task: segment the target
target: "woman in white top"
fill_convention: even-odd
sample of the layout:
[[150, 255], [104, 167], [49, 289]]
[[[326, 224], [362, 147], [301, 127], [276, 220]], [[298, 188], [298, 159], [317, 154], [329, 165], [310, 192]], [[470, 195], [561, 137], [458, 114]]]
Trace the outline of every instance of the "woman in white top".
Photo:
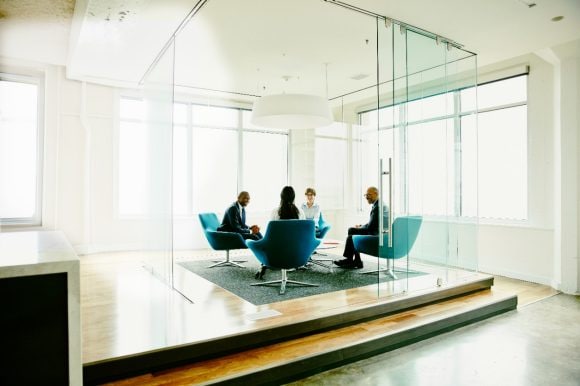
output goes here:
[[[285, 186], [282, 190], [280, 196], [281, 200], [280, 202], [280, 206], [276, 208], [272, 211], [271, 220], [305, 219], [304, 212], [300, 208], [296, 207], [294, 203], [295, 197], [295, 193], [294, 189], [290, 186]], [[263, 264], [261, 268], [255, 275], [255, 279], [263, 279], [267, 269]]]
[[281, 200], [280, 202], [280, 206], [272, 211], [271, 219], [274, 220], [299, 219], [306, 219], [304, 212], [300, 208], [296, 207], [294, 203], [295, 197], [295, 193], [294, 189], [290, 186], [285, 186], [282, 190], [280, 196]]
[[320, 208], [318, 204], [313, 201], [315, 201], [316, 193], [315, 189], [311, 188], [307, 188], [305, 192], [306, 202], [302, 204], [301, 209], [303, 210], [306, 219], [310, 219], [314, 221], [316, 228], [318, 228], [318, 226], [320, 215]]

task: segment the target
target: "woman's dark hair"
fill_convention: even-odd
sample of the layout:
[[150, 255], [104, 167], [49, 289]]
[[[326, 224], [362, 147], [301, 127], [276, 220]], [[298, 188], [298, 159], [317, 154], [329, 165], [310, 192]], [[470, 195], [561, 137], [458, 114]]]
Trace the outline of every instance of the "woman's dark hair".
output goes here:
[[290, 219], [299, 219], [299, 210], [294, 204], [295, 197], [295, 193], [294, 189], [290, 186], [285, 186], [282, 190], [280, 196], [281, 199], [278, 214], [281, 220]]

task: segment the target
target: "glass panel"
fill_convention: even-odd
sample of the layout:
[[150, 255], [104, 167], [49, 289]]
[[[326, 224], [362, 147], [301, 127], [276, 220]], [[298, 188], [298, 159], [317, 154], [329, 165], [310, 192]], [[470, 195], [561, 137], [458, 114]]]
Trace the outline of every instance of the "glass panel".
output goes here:
[[315, 134], [318, 136], [324, 136], [340, 138], [347, 139], [347, 126], [343, 124], [339, 123], [334, 123], [328, 126], [315, 129]]
[[438, 120], [415, 125], [408, 125], [407, 130], [408, 164], [408, 212], [412, 215], [421, 215], [442, 216], [453, 215], [455, 195], [449, 193], [453, 193], [453, 179], [447, 176], [453, 176], [454, 137], [453, 132], [453, 120]]
[[[404, 106], [404, 134], [406, 174], [404, 182], [406, 207], [399, 212], [395, 212], [393, 237], [396, 254], [405, 254], [406, 258], [395, 260], [395, 267], [400, 271], [406, 267], [409, 277], [413, 271], [428, 274], [423, 277], [410, 278], [409, 292], [436, 286], [437, 278], [446, 274], [448, 224], [447, 220], [449, 193], [448, 174], [449, 137], [447, 121], [440, 119], [448, 113], [447, 106], [449, 99], [445, 92], [446, 75], [445, 70], [445, 50], [443, 45], [438, 45], [435, 40], [412, 31], [406, 31], [406, 47], [408, 75], [408, 102]], [[425, 121], [417, 125], [409, 122]], [[429, 106], [431, 101], [434, 105]]]
[[[237, 197], [238, 183], [238, 133], [234, 130], [199, 128], [193, 128], [193, 213], [210, 212], [222, 213]], [[221, 176], [217, 180], [216, 176]]]
[[173, 72], [174, 46], [172, 43], [159, 59], [145, 80], [144, 85], [144, 99], [145, 123], [142, 127], [146, 131], [145, 158], [144, 162], [145, 168], [146, 191], [148, 199], [145, 203], [145, 214], [140, 220], [140, 245], [146, 266], [154, 274], [170, 285], [173, 286], [172, 253], [172, 176], [173, 124], [172, 119], [174, 110], [173, 101]]
[[193, 124], [197, 126], [212, 127], [229, 127], [233, 128], [238, 126], [238, 110], [229, 108], [211, 106], [193, 105], [193, 110], [192, 114]]
[[[395, 275], [408, 277], [408, 290], [413, 291], [456, 280], [459, 275], [455, 268], [476, 268], [476, 227], [460, 218], [460, 208], [464, 199], [473, 204], [477, 202], [477, 198], [460, 196], [464, 191], [467, 196], [470, 191], [461, 189], [461, 170], [468, 168], [476, 182], [477, 171], [470, 167], [462, 167], [458, 90], [475, 84], [475, 61], [472, 55], [445, 44], [439, 44], [432, 38], [395, 26], [393, 36], [394, 81], [392, 85], [393, 105], [392, 133], [379, 135], [381, 157], [386, 156], [392, 158], [392, 200], [393, 230], [384, 228], [384, 232], [392, 230], [392, 248], [382, 250]], [[388, 98], [381, 89], [381, 103]], [[450, 264], [454, 266], [452, 276], [449, 270]], [[478, 144], [471, 141], [471, 147]]]
[[174, 126], [173, 129], [173, 214], [177, 216], [184, 216], [191, 213], [191, 196], [190, 169], [191, 171], [190, 157], [191, 141], [189, 135], [190, 132], [187, 126]]
[[[150, 199], [149, 196], [149, 179], [147, 167], [149, 163], [149, 133], [145, 124], [141, 123], [127, 122], [121, 121], [119, 129], [118, 170], [118, 181], [119, 187], [118, 198], [118, 209], [119, 215], [123, 217], [137, 216], [146, 217]], [[123, 103], [120, 110], [123, 111]]]
[[144, 120], [146, 115], [144, 102], [140, 99], [124, 98], [121, 98], [120, 105], [120, 118], [123, 120]]
[[377, 270], [378, 290], [379, 296], [392, 296], [407, 290], [407, 278], [406, 271], [396, 275], [393, 269], [394, 257], [392, 253], [394, 240], [391, 236], [391, 221], [399, 210], [402, 203], [400, 193], [405, 190], [401, 185], [400, 173], [403, 163], [399, 161], [402, 155], [401, 139], [400, 134], [404, 132], [403, 117], [401, 108], [408, 99], [407, 71], [405, 30], [396, 25], [387, 29], [383, 27], [379, 21], [378, 25], [379, 43], [379, 74], [378, 127], [378, 158], [375, 169], [379, 180], [377, 186], [379, 190], [378, 216], [379, 218], [378, 253], [375, 269]]
[[347, 167], [346, 163], [348, 158], [347, 149], [347, 141], [339, 139], [320, 138], [316, 138], [315, 143], [315, 183], [317, 194], [316, 199], [319, 204], [323, 204], [325, 209], [339, 209], [343, 208], [347, 185], [346, 177]]
[[[462, 137], [466, 143], [473, 145], [475, 136], [479, 147], [479, 157], [477, 163], [479, 167], [479, 217], [486, 218], [521, 220], [527, 219], [527, 106], [519, 106], [479, 114], [476, 128], [476, 120], [474, 115], [463, 117], [461, 121], [462, 129]], [[465, 216], [474, 215], [475, 211], [472, 204], [466, 208]], [[466, 183], [466, 189], [475, 190], [472, 180], [470, 185]], [[465, 162], [475, 162], [472, 157]], [[472, 170], [474, 165], [465, 165], [466, 168], [470, 166]]]
[[188, 122], [188, 118], [189, 106], [188, 104], [180, 103], [175, 103], [174, 105], [173, 116], [173, 123], [176, 125], [180, 125], [187, 124]]
[[[477, 106], [479, 110], [508, 104], [524, 102], [527, 100], [527, 76], [519, 76], [513, 78], [486, 84], [477, 87]], [[462, 91], [462, 105], [464, 111], [468, 111], [473, 110], [473, 105], [475, 88], [470, 88]]]
[[280, 192], [284, 186], [288, 184], [288, 158], [287, 154], [288, 144], [287, 135], [252, 132], [243, 132], [243, 177], [242, 190], [248, 191], [251, 196], [252, 211], [265, 211], [268, 213], [279, 205], [280, 198]]
[[452, 93], [447, 93], [433, 96], [426, 98], [419, 99], [409, 102], [407, 106], [407, 121], [410, 123], [417, 121], [430, 119], [444, 116], [450, 113], [453, 113], [454, 98]]
[[[472, 138], [463, 135], [463, 121], [458, 116], [462, 106], [461, 93], [455, 90], [475, 89], [477, 80], [477, 64], [475, 55], [465, 55], [464, 51], [455, 48], [446, 51], [447, 59], [446, 69], [448, 90], [455, 94], [454, 142], [455, 146], [453, 164], [454, 181], [455, 185], [452, 191], [455, 198], [454, 216], [450, 218], [448, 264], [450, 268], [447, 279], [450, 283], [470, 275], [478, 269], [478, 216], [468, 217], [463, 212], [469, 208], [472, 212], [477, 212], [478, 194], [478, 144], [473, 133], [477, 133], [476, 124], [472, 128]], [[475, 113], [472, 117], [476, 117]]]

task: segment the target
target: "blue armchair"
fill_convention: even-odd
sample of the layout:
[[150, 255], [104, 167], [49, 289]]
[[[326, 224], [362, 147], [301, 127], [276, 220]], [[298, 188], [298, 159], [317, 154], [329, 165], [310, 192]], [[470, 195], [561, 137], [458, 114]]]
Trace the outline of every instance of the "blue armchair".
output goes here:
[[210, 268], [221, 266], [229, 266], [244, 267], [238, 263], [246, 262], [238, 260], [234, 261], [230, 260], [229, 251], [235, 249], [246, 249], [247, 247], [241, 235], [237, 233], [217, 231], [220, 223], [215, 213], [199, 213], [199, 218], [206, 238], [213, 249], [217, 251], [226, 250], [226, 260], [217, 262], [209, 267]]
[[280, 294], [284, 294], [288, 283], [303, 286], [316, 286], [318, 285], [290, 280], [287, 277], [287, 270], [304, 266], [308, 261], [312, 253], [321, 242], [314, 234], [314, 222], [310, 220], [277, 220], [269, 222], [264, 237], [260, 240], [246, 240], [247, 246], [264, 266], [281, 270], [282, 278], [279, 280], [250, 284], [254, 286], [260, 286], [280, 283]]
[[388, 234], [383, 234], [383, 246], [379, 246], [379, 235], [354, 235], [353, 238], [354, 247], [358, 252], [385, 259], [387, 260], [387, 268], [378, 270], [363, 272], [364, 273], [373, 273], [382, 271], [386, 271], [393, 279], [397, 279], [394, 267], [394, 260], [407, 256], [417, 238], [422, 222], [422, 217], [418, 216], [410, 216], [406, 217], [400, 217], [396, 218], [392, 226], [393, 236], [393, 247], [388, 247]]
[[320, 213], [319, 219], [317, 232], [316, 233], [316, 237], [322, 240], [331, 228], [331, 225], [324, 220], [322, 213]]

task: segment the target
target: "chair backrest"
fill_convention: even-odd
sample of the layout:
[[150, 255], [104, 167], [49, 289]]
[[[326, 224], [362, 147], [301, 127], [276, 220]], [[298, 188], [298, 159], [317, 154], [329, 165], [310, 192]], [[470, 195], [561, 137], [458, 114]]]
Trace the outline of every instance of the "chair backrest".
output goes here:
[[198, 215], [204, 232], [211, 231], [216, 231], [220, 224], [220, 223], [216, 214], [212, 212], [208, 213], [199, 213]]
[[410, 216], [406, 217], [400, 217], [396, 218], [393, 224], [393, 247], [388, 247], [388, 234], [383, 234], [383, 246], [379, 246], [379, 235], [353, 235], [354, 246], [359, 252], [382, 258], [393, 259], [401, 258], [407, 256], [414, 244], [417, 238], [422, 221], [422, 217], [418, 216]]
[[331, 225], [325, 221], [321, 211], [318, 224], [318, 229], [319, 235], [317, 236], [321, 239], [324, 238], [326, 234], [327, 234], [331, 227]]
[[321, 228], [326, 226], [327, 224], [323, 217], [322, 212], [320, 212], [319, 216], [318, 227]]
[[314, 222], [310, 220], [277, 220], [269, 222], [263, 239], [255, 243], [248, 243], [248, 247], [254, 252], [261, 263], [270, 267], [285, 269], [296, 268], [305, 265], [312, 253], [320, 243], [320, 240], [316, 239], [314, 235]]
[[412, 248], [417, 238], [422, 222], [422, 216], [403, 216], [395, 219], [393, 226], [393, 248], [388, 248], [388, 235], [384, 235], [383, 249], [381, 255], [396, 259], [406, 256]]

